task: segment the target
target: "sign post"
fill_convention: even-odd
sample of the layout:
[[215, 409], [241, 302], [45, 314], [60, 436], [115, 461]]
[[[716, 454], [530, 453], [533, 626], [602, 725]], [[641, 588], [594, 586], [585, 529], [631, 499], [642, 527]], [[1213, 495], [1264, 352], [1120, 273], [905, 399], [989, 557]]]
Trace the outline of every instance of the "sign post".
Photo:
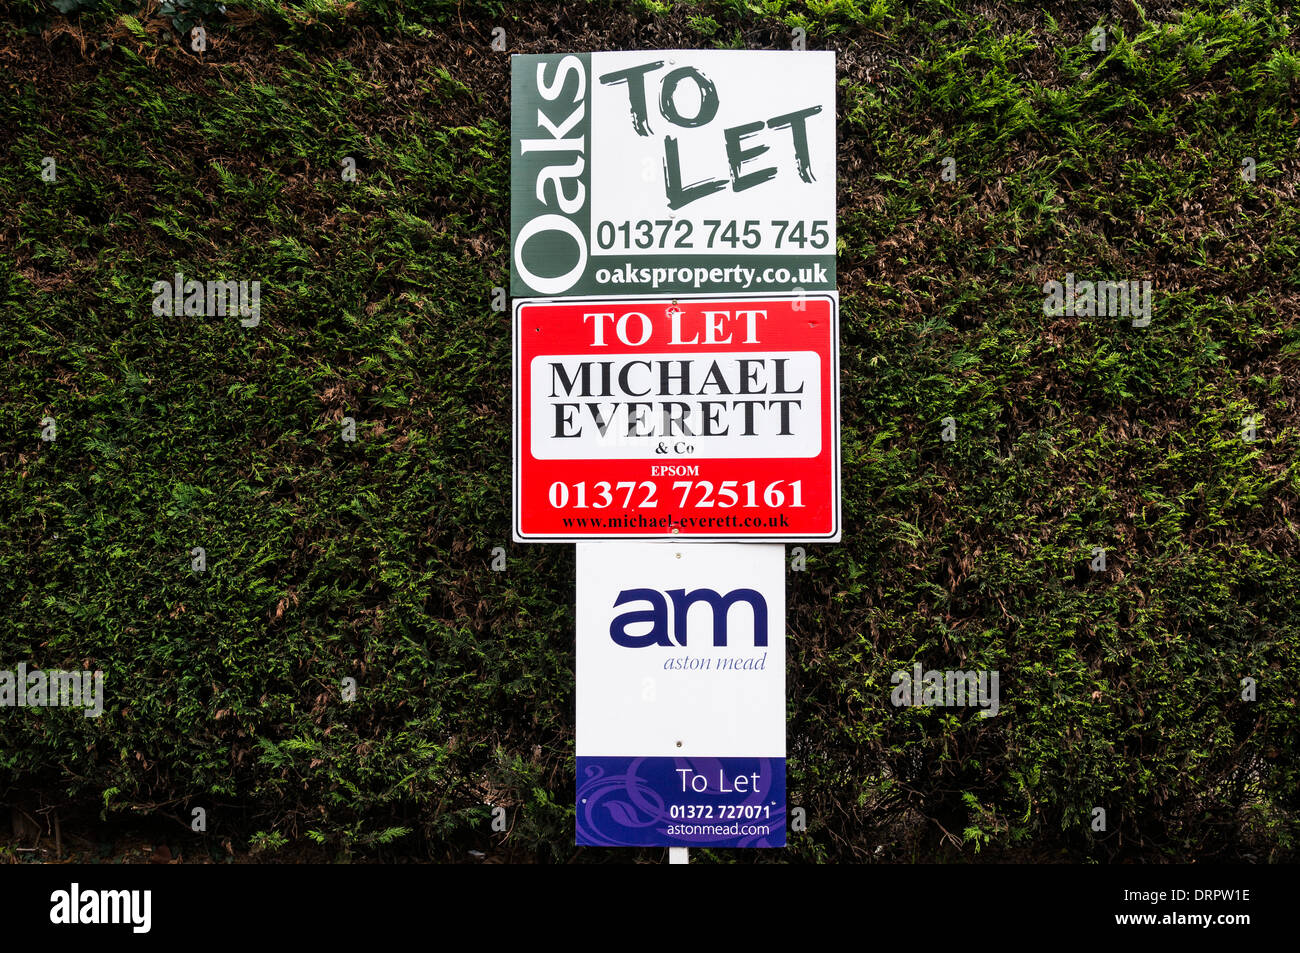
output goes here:
[[577, 542], [577, 844], [669, 846], [671, 862], [685, 863], [688, 847], [780, 847], [786, 844], [784, 542], [837, 542], [841, 535], [835, 135], [836, 86], [834, 52], [654, 50], [514, 56], [511, 83], [511, 286], [513, 309], [513, 538], [519, 542]]

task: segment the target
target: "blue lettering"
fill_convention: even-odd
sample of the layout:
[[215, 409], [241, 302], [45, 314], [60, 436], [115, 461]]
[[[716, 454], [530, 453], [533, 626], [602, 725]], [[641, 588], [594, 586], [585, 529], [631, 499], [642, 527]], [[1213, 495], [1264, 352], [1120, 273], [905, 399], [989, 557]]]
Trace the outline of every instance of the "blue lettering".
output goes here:
[[[616, 607], [635, 600], [645, 600], [651, 604], [651, 609], [624, 612], [611, 622], [610, 634], [615, 643], [623, 647], [636, 648], [658, 645], [670, 646], [667, 623], [667, 603], [662, 594], [655, 590], [642, 588], [621, 591], [614, 605]], [[651, 622], [652, 629], [644, 635], [630, 635], [627, 631], [628, 624]]]
[[[741, 588], [724, 595], [710, 589], [697, 589], [687, 593], [685, 589], [668, 590], [666, 594], [672, 600], [674, 616], [672, 634], [678, 646], [686, 647], [688, 637], [687, 620], [690, 607], [701, 602], [707, 604], [712, 612], [714, 646], [723, 647], [727, 645], [728, 614], [733, 606], [742, 602], [749, 605], [753, 616], [755, 647], [768, 646], [768, 611], [765, 597], [755, 589]], [[649, 603], [649, 608], [625, 612], [615, 617], [610, 626], [610, 636], [620, 647], [639, 648], [655, 645], [670, 647], [667, 599], [657, 590], [641, 588], [620, 591], [614, 607], [638, 600]], [[648, 632], [638, 635], [628, 634], [629, 625], [649, 623], [651, 627]]]

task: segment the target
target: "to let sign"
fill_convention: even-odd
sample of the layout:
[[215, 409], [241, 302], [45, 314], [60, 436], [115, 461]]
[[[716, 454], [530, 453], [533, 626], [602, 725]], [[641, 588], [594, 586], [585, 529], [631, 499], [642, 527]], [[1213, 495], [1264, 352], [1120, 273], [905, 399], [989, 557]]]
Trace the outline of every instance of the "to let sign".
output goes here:
[[831, 52], [681, 50], [524, 55], [512, 57], [511, 162], [512, 294], [518, 296], [700, 294], [769, 294], [832, 290], [836, 287], [835, 53]]
[[786, 842], [785, 548], [778, 545], [703, 545], [651, 543], [602, 543], [577, 545], [576, 652], [576, 843], [597, 846], [783, 847]]
[[833, 293], [755, 298], [601, 299], [521, 300], [515, 304], [514, 534], [517, 541], [683, 537], [697, 540], [838, 541], [840, 537], [837, 295]]

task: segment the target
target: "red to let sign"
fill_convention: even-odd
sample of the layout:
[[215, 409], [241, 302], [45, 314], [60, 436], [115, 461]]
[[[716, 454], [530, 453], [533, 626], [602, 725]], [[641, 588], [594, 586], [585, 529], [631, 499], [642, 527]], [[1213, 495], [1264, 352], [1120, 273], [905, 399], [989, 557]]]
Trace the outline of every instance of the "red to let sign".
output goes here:
[[514, 309], [514, 538], [518, 541], [552, 542], [583, 539], [673, 538], [835, 542], [840, 539], [839, 470], [838, 295], [831, 293], [741, 298], [686, 297], [518, 300]]

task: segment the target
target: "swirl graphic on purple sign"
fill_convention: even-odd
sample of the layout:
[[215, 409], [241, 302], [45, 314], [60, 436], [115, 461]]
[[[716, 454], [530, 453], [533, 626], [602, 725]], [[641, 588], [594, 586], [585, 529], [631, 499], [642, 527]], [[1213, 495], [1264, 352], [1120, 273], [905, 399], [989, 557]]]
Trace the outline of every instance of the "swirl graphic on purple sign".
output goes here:
[[786, 837], [785, 758], [688, 758], [623, 756], [619, 757], [578, 757], [577, 766], [579, 780], [576, 799], [576, 844], [587, 846], [785, 847]]

